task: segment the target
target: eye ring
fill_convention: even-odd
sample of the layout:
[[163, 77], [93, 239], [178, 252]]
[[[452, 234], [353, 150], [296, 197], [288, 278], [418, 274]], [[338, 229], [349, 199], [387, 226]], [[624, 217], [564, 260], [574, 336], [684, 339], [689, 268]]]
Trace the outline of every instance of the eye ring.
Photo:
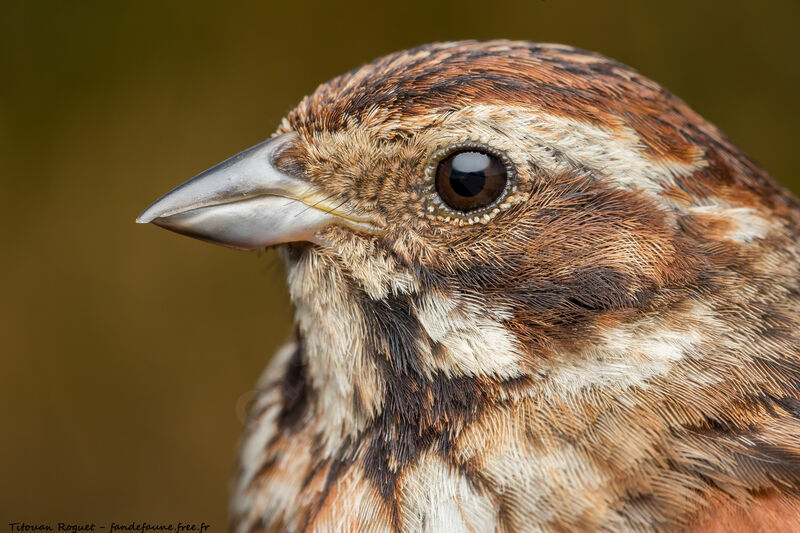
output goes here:
[[432, 201], [432, 208], [444, 216], [477, 221], [479, 217], [485, 218], [488, 212], [495, 214], [497, 206], [516, 189], [517, 173], [514, 165], [505, 153], [483, 143], [475, 141], [467, 141], [438, 149], [431, 156], [425, 170], [428, 196]]

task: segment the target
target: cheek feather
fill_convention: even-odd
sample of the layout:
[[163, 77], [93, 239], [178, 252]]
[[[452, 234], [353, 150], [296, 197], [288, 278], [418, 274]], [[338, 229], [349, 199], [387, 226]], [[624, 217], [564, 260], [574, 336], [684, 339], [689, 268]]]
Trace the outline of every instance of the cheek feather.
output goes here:
[[331, 227], [323, 234], [323, 238], [331, 243], [328, 252], [334, 257], [340, 269], [350, 278], [372, 299], [379, 300], [387, 297], [413, 293], [419, 290], [419, 279], [410, 268], [400, 265], [395, 257], [375, 239], [368, 239], [338, 227]]
[[416, 314], [428, 337], [433, 342], [433, 351], [422, 360], [429, 372], [441, 371], [447, 376], [493, 376], [506, 379], [522, 376], [523, 370], [520, 366], [523, 351], [510, 331], [504, 326], [503, 321], [510, 319], [510, 314], [496, 311], [465, 302], [455, 294], [445, 295], [432, 290], [424, 293], [417, 298], [415, 305]]
[[755, 209], [747, 207], [734, 207], [727, 205], [723, 202], [711, 200], [711, 205], [706, 205], [689, 208], [686, 213], [692, 218], [686, 221], [687, 224], [696, 223], [700, 228], [698, 232], [717, 239], [727, 239], [739, 243], [749, 243], [754, 240], [765, 238], [771, 231], [781, 229], [782, 225], [780, 220], [771, 219], [770, 215], [760, 212]]
[[617, 326], [601, 332], [588, 347], [576, 354], [563, 353], [560, 357], [542, 360], [537, 369], [544, 383], [540, 390], [541, 394], [566, 399], [577, 399], [590, 390], [604, 389], [621, 392], [633, 387], [646, 388], [653, 386], [653, 378], [667, 375], [675, 368], [683, 364], [685, 359], [695, 360], [703, 358], [702, 347], [703, 339], [696, 324], [670, 324], [670, 319], [662, 320], [650, 318]]

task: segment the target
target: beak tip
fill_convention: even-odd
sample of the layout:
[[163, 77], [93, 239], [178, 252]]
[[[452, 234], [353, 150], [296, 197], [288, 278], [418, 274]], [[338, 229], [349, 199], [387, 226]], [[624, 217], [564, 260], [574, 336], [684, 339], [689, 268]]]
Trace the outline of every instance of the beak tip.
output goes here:
[[154, 212], [153, 206], [152, 205], [139, 214], [135, 221], [138, 224], [146, 224], [152, 222], [159, 217], [159, 214]]

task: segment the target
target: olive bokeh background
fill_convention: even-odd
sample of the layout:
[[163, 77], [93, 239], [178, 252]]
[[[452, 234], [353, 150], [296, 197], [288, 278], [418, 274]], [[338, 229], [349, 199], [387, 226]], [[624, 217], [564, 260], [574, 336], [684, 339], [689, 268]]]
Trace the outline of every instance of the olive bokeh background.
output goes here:
[[281, 2], [121, 1], [46, 2], [6, 0], [0, 10], [0, 231], [0, 364], [0, 527], [11, 521], [204, 521], [224, 531], [228, 485], [248, 394], [269, 357], [290, 330], [291, 312], [275, 253], [241, 253], [195, 241], [153, 227], [134, 225], [134, 217], [161, 193], [207, 167], [269, 136], [285, 113], [317, 84], [384, 53], [434, 40], [499, 37], [562, 42], [601, 52], [633, 66], [666, 86], [715, 123], [786, 186], [800, 192], [796, 129], [800, 118], [800, 42], [796, 32], [800, 11], [798, 1], [525, 1]]

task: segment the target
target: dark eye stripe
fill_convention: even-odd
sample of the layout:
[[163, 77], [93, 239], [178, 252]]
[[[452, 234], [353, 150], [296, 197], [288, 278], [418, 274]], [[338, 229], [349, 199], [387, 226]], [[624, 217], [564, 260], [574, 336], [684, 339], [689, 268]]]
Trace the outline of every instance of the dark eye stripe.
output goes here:
[[437, 168], [435, 183], [437, 192], [446, 205], [455, 210], [466, 213], [486, 206], [496, 201], [506, 188], [508, 177], [508, 170], [502, 161], [494, 155], [475, 149], [471, 149], [452, 153], [440, 161]]

